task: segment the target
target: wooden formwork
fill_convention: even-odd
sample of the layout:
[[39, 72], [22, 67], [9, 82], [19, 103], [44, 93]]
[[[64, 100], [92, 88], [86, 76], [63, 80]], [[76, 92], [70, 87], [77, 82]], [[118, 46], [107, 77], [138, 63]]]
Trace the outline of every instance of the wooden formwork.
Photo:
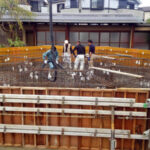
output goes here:
[[[1, 63], [5, 63], [5, 59], [8, 57], [10, 57], [10, 60], [6, 62], [18, 62], [23, 61], [27, 59], [33, 59], [33, 61], [36, 57], [36, 61], [42, 59], [42, 54], [49, 49], [50, 49], [50, 46], [48, 45], [42, 45], [44, 46], [40, 46], [24, 47], [14, 47], [0, 48], [0, 61]], [[142, 59], [140, 58], [146, 59], [150, 59], [150, 54], [149, 50], [136, 49], [124, 48], [113, 47], [103, 46], [96, 46], [96, 54], [102, 55], [100, 54], [111, 55], [118, 55], [118, 57], [116, 56], [113, 57], [118, 58], [124, 58], [123, 55], [126, 55], [125, 59], [128, 56], [133, 56], [131, 57]], [[62, 56], [63, 50], [63, 46], [59, 46], [57, 45], [56, 47], [58, 51], [60, 56]], [[87, 47], [86, 45], [86, 51], [88, 54], [89, 49], [88, 45]], [[142, 61], [144, 60], [141, 60], [141, 64], [140, 65], [142, 65]], [[127, 62], [123, 62], [127, 64], [129, 63]], [[137, 60], [133, 60], [133, 62], [135, 61]], [[132, 65], [132, 63], [129, 64]], [[139, 64], [137, 65], [139, 66]], [[121, 55], [123, 56], [120, 56]]]
[[[110, 138], [86, 137], [82, 137], [58, 135], [38, 135], [28, 134], [4, 133], [0, 133], [0, 145], [5, 146], [41, 147], [47, 148], [75, 150], [110, 150]], [[0, 116], [0, 124], [9, 124], [32, 125], [55, 126], [82, 127], [83, 128], [100, 128], [111, 129], [111, 119], [109, 116], [103, 117], [93, 117], [90, 115], [79, 115], [73, 116], [75, 115], [70, 114], [66, 116], [63, 114], [60, 115], [56, 113], [40, 113], [40, 116], [36, 113], [29, 113], [9, 112], [4, 114], [1, 111]], [[0, 87], [0, 94], [23, 94], [46, 95], [56, 95], [73, 96], [102, 97], [135, 98], [137, 103], [145, 103], [150, 96], [148, 89], [116, 89], [112, 90], [90, 89], [82, 89], [48, 88], [22, 87]], [[131, 117], [132, 118], [119, 118], [115, 117], [115, 129], [130, 130], [132, 134], [143, 134], [144, 131], [148, 129], [148, 121], [141, 118], [136, 119]], [[109, 107], [91, 106], [85, 106], [63, 105], [59, 105], [37, 104], [26, 104], [0, 103], [1, 106], [31, 107], [50, 108], [66, 108], [87, 109], [91, 110], [93, 109], [102, 110], [106, 110], [110, 109]], [[117, 145], [116, 150], [146, 150], [147, 144], [144, 140], [122, 139], [117, 139]], [[147, 111], [143, 108], [116, 108], [119, 110], [126, 111], [124, 110], [133, 111]]]

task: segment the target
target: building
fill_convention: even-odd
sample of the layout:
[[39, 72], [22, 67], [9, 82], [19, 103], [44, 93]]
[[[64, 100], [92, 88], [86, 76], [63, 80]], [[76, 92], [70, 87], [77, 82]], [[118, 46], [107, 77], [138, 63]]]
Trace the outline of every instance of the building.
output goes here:
[[143, 11], [144, 11], [144, 19], [146, 23], [149, 18], [150, 20], [150, 7], [140, 7], [142, 8], [138, 8]]
[[[123, 8], [134, 9], [139, 7], [137, 6], [141, 3], [140, 2], [139, 0], [82, 0], [81, 3], [81, 7], [84, 9], [98, 10], [109, 9], [119, 9]], [[66, 0], [65, 7], [66, 8], [77, 8], [79, 7], [78, 2], [78, 0]]]
[[[120, 47], [133, 48], [146, 49], [150, 49], [149, 39], [150, 31], [150, 26], [144, 23], [144, 11], [137, 9], [140, 2], [136, 0], [130, 0], [126, 1], [118, 0], [87, 0], [82, 6], [84, 0], [76, 8], [75, 6], [77, 2], [73, 0], [68, 0], [64, 1], [54, 1], [53, 5], [54, 13], [53, 11], [54, 33], [54, 38], [55, 44], [59, 45], [63, 45], [64, 40], [67, 39], [75, 46], [77, 40], [80, 40], [84, 45], [88, 45], [87, 44], [88, 39], [92, 39], [97, 46], [107, 46]], [[25, 41], [27, 45], [45, 45], [50, 44], [49, 25], [49, 16], [47, 12], [43, 13], [44, 12], [37, 12], [35, 17], [31, 19], [22, 18], [24, 25], [25, 31], [22, 37], [24, 41]], [[10, 21], [14, 21], [10, 16], [5, 16], [0, 20], [4, 22]], [[103, 6], [101, 9], [92, 9], [94, 1], [96, 6], [96, 7]], [[109, 7], [106, 7], [106, 3], [110, 2], [109, 3]], [[116, 7], [114, 9], [114, 3], [117, 3]], [[55, 9], [59, 7], [61, 9]], [[44, 6], [45, 8], [48, 6]]]

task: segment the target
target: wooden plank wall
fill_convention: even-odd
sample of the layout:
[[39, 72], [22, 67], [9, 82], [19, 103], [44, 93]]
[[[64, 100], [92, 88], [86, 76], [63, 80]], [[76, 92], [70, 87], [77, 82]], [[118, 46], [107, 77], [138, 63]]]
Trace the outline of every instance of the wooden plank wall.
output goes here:
[[[59, 136], [53, 135], [43, 135], [21, 134], [8, 134], [0, 133], [0, 145], [5, 146], [14, 146], [33, 147], [37, 147], [52, 148], [60, 150], [60, 149], [75, 150], [110, 150], [110, 139], [106, 138], [82, 137]], [[32, 113], [32, 116], [27, 113], [20, 113], [18, 116], [17, 114], [11, 115], [8, 113], [4, 115], [0, 112], [0, 124], [16, 124], [35, 125], [58, 126], [63, 126], [80, 127], [87, 128], [85, 127], [96, 128], [106, 128], [111, 129], [111, 118], [107, 116], [105, 118], [101, 117], [89, 118], [89, 116], [81, 115], [75, 118], [71, 117], [71, 113], [68, 117], [63, 116], [59, 117], [54, 114], [53, 115], [49, 113], [41, 113], [38, 117], [36, 113]], [[50, 95], [83, 96], [108, 97], [136, 98], [136, 102], [144, 103], [149, 96], [149, 90], [135, 89], [117, 89], [111, 90], [89, 89], [75, 89], [49, 88], [15, 87], [0, 87], [0, 93], [23, 94], [46, 95]], [[130, 119], [121, 118], [119, 119], [115, 117], [115, 129], [131, 130], [131, 134], [141, 134], [147, 129], [146, 125], [147, 121], [142, 119], [134, 119], [130, 118]], [[117, 146], [116, 150], [146, 150], [146, 142], [138, 140], [131, 140], [117, 139]], [[67, 108], [74, 108], [83, 109], [81, 108], [90, 109], [111, 109], [106, 107], [86, 106], [56, 105], [52, 105], [40, 104], [41, 105], [33, 104], [9, 104], [9, 106], [15, 106], [32, 107]], [[116, 108], [119, 110], [126, 110], [147, 111], [142, 109]], [[2, 105], [8, 106], [7, 104], [0, 103]], [[80, 118], [84, 116], [86, 118]]]

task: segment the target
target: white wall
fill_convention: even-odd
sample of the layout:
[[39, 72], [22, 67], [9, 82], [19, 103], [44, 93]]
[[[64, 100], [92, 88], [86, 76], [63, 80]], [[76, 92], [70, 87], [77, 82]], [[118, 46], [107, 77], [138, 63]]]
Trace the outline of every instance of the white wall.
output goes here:
[[[49, 13], [49, 7], [41, 7], [41, 13]], [[52, 6], [52, 10], [54, 14], [57, 13], [57, 4], [53, 4]]]
[[49, 12], [49, 8], [47, 7], [41, 7], [41, 13], [48, 13]]
[[66, 0], [65, 4], [65, 8], [70, 8], [70, 0]]
[[146, 22], [148, 18], [149, 20], [150, 18], [150, 12], [145, 12], [145, 17], [144, 18]]
[[52, 5], [53, 9], [52, 7], [53, 13], [57, 13], [57, 4], [54, 4]]
[[26, 10], [31, 11], [31, 6], [29, 5], [19, 4], [21, 5], [17, 5], [20, 7]]
[[90, 0], [82, 0], [82, 8], [90, 8]]

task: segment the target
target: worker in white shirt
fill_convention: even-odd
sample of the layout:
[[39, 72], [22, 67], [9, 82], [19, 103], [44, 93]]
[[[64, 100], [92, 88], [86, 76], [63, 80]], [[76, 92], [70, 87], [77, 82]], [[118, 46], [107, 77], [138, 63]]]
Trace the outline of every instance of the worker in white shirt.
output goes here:
[[72, 65], [71, 61], [72, 47], [68, 40], [66, 40], [64, 41], [63, 54], [63, 61], [67, 66], [68, 67], [71, 69], [72, 67], [71, 63]]

